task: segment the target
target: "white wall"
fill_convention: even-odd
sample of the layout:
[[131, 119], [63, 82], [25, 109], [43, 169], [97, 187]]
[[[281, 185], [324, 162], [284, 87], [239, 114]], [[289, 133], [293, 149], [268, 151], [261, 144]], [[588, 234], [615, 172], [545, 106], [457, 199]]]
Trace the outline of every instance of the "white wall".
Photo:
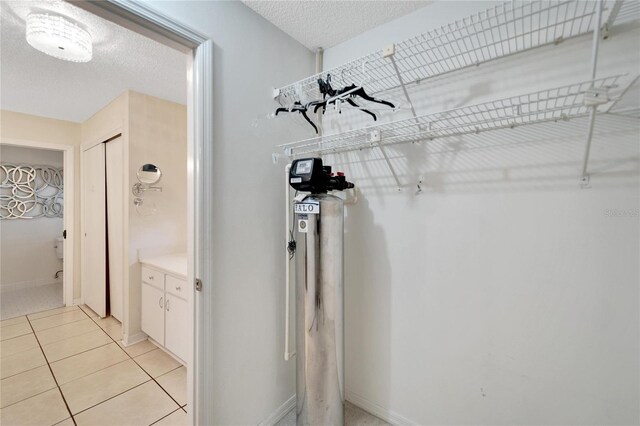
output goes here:
[[213, 196], [216, 208], [211, 218], [213, 229], [215, 275], [212, 293], [214, 312], [212, 343], [207, 350], [212, 352], [215, 395], [209, 406], [216, 424], [256, 424], [265, 419], [294, 394], [294, 362], [283, 361], [284, 289], [283, 246], [281, 234], [284, 218], [282, 213], [283, 193], [281, 184], [284, 165], [273, 166], [270, 153], [276, 152], [275, 145], [289, 138], [301, 136], [306, 125], [292, 125], [296, 120], [266, 120], [267, 115], [273, 112], [275, 105], [271, 97], [272, 89], [303, 77], [313, 71], [313, 54], [239, 2], [196, 2], [154, 1], [147, 4], [211, 37], [215, 45], [214, 58], [214, 163], [207, 166], [214, 168]]
[[[56, 255], [55, 250], [56, 238], [62, 236], [64, 227], [62, 218], [42, 218], [33, 219], [0, 220], [0, 290], [13, 290], [26, 286], [50, 284], [62, 281], [62, 274], [58, 279], [54, 278], [56, 272], [63, 269], [62, 262]], [[63, 168], [63, 152], [40, 149], [1, 145], [0, 150], [0, 159], [3, 163], [33, 165], [44, 165], [59, 168]]]
[[[578, 184], [586, 130], [586, 120], [546, 124], [388, 149], [405, 188], [399, 193], [378, 151], [351, 153], [327, 159], [345, 170], [362, 191], [359, 204], [346, 208], [346, 383], [348, 399], [392, 420], [418, 424], [635, 424], [639, 423], [639, 239], [638, 120], [614, 116], [598, 118], [590, 164], [592, 189], [580, 189]], [[428, 81], [412, 89], [419, 113], [447, 109], [589, 79], [590, 37], [585, 37]], [[487, 2], [438, 2], [325, 51], [324, 67], [330, 67], [493, 5]], [[627, 83], [639, 72], [638, 28], [624, 27], [601, 45], [599, 76], [630, 71]], [[361, 126], [367, 120], [361, 112], [344, 113], [339, 121], [326, 117], [326, 131]], [[423, 177], [423, 194], [415, 195], [417, 178]]]
[[[126, 201], [128, 205], [128, 257], [127, 264], [129, 276], [129, 299], [128, 320], [125, 326], [125, 334], [132, 337], [141, 332], [141, 274], [139, 256], [151, 256], [170, 253], [186, 253], [187, 223], [187, 113], [186, 106], [135, 92], [129, 92], [128, 142], [128, 183]], [[162, 192], [145, 192], [142, 196], [144, 203], [139, 213], [133, 203], [135, 198], [129, 188], [137, 181], [137, 170], [146, 163], [156, 164], [162, 172], [162, 178], [156, 186], [162, 187]]]

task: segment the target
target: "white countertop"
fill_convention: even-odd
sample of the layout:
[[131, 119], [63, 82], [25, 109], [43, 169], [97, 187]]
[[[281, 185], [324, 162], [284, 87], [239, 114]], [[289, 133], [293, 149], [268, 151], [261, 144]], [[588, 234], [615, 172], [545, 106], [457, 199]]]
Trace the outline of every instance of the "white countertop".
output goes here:
[[143, 258], [140, 259], [140, 263], [146, 265], [153, 267], [167, 273], [180, 276], [186, 279], [187, 275], [187, 253], [174, 253], [172, 254]]

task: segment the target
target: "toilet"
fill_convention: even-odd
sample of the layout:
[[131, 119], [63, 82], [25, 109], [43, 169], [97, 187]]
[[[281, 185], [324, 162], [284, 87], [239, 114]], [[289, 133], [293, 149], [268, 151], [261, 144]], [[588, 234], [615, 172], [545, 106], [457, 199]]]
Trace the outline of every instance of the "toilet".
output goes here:
[[62, 237], [57, 237], [56, 240], [55, 249], [57, 257], [61, 260], [63, 260], [64, 256], [64, 238]]

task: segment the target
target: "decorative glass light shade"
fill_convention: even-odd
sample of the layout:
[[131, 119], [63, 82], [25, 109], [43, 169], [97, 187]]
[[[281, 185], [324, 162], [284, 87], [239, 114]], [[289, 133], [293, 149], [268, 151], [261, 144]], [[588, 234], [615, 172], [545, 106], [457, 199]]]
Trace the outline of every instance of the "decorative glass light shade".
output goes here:
[[32, 13], [27, 16], [26, 29], [26, 38], [28, 43], [36, 49], [44, 53], [59, 59], [75, 62], [89, 62], [92, 58], [92, 42], [91, 35], [85, 30], [76, 24], [61, 16], [42, 13]]

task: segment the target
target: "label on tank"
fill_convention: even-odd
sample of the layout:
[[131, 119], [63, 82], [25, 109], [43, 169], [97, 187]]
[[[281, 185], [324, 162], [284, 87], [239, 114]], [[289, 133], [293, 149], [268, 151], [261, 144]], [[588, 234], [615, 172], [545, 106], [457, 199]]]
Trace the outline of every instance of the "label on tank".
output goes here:
[[306, 202], [304, 203], [298, 203], [294, 204], [294, 209], [295, 213], [300, 214], [319, 214], [320, 212], [320, 203]]

